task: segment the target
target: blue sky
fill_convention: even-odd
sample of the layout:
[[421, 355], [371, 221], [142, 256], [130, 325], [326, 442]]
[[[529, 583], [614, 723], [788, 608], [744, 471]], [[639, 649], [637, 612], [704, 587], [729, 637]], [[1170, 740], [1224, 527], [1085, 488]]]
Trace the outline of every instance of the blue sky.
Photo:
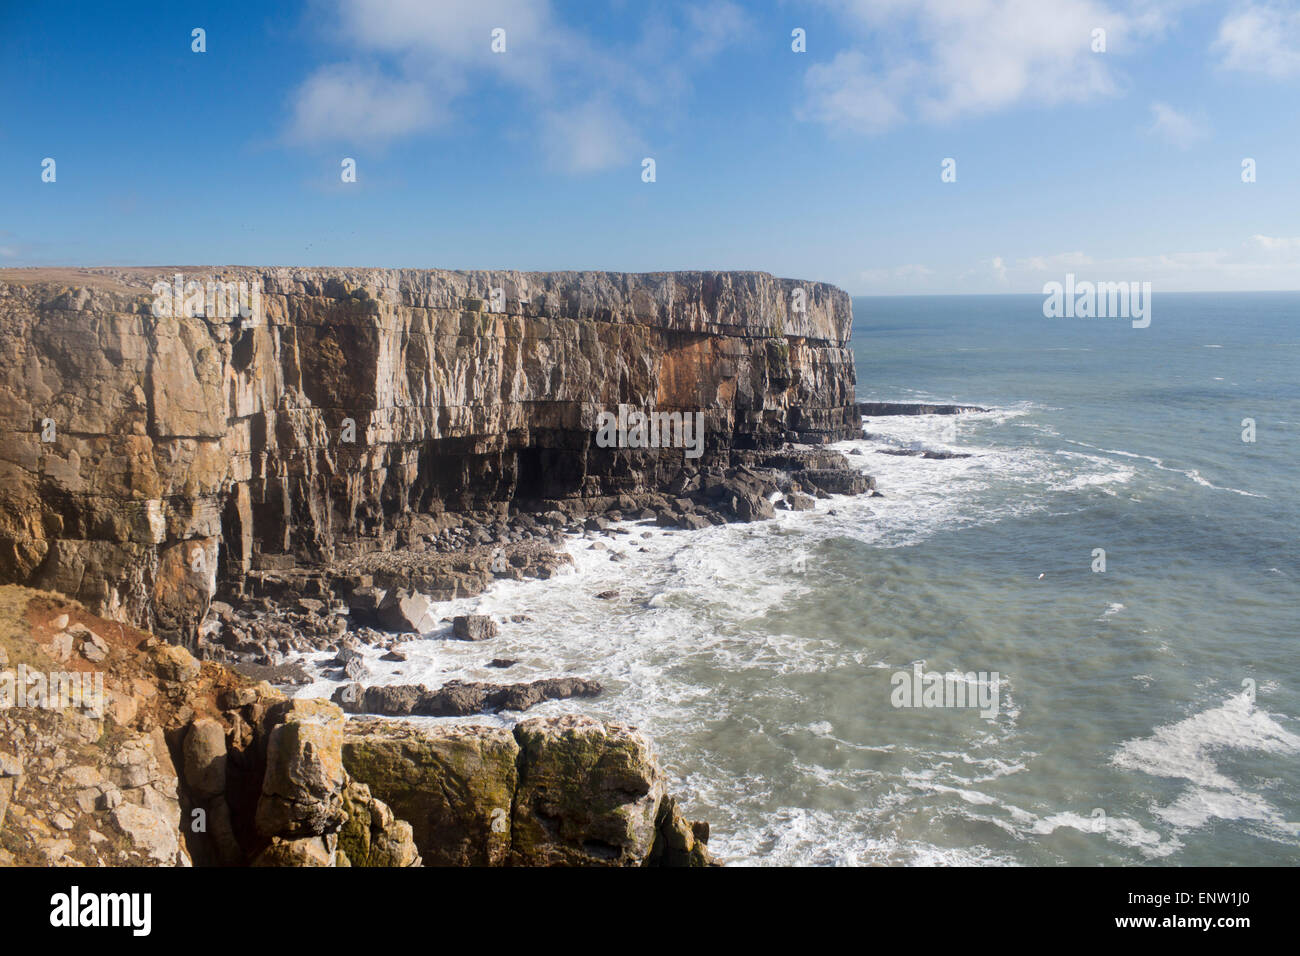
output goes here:
[[[264, 3], [0, 4], [0, 266], [226, 264], [621, 270], [752, 269], [833, 282], [856, 294], [1038, 291], [1067, 272], [1099, 280], [1151, 281], [1157, 291], [1300, 289], [1300, 5], [1269, 0], [831, 0], [809, 3], [696, 3], [314, 0], [268, 12]], [[342, 158], [356, 160], [357, 182], [341, 182]], [[206, 53], [191, 52], [193, 27], [206, 30]], [[941, 182], [941, 161], [956, 159], [956, 182]], [[1242, 159], [1255, 160], [1257, 182], [1242, 183]], [[44, 158], [55, 159], [56, 182], [41, 182]], [[655, 159], [656, 182], [642, 182], [643, 158]], [[806, 53], [792, 51], [793, 29], [806, 31]], [[496, 27], [505, 29], [505, 53], [490, 49]], [[1093, 51], [1095, 29], [1106, 30], [1106, 52]]]

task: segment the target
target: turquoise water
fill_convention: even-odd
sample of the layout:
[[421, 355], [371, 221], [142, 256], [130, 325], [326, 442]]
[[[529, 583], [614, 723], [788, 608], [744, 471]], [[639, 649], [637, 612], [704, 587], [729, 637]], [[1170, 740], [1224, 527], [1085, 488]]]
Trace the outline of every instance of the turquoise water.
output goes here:
[[[868, 439], [838, 446], [876, 480], [884, 497], [824, 500], [814, 513], [780, 514], [775, 521], [686, 532], [641, 528], [613, 542], [624, 562], [574, 539], [575, 573], [544, 582], [508, 582], [440, 613], [528, 614], [530, 621], [506, 623], [490, 651], [455, 641], [417, 641], [400, 680], [499, 679], [488, 658], [518, 658], [512, 680], [571, 673], [600, 678], [608, 692], [591, 702], [550, 702], [531, 714], [581, 710], [637, 724], [651, 735], [693, 815], [712, 821], [714, 852], [737, 864], [1293, 864], [1300, 861], [1300, 551], [1294, 475], [1300, 429], [1300, 295], [1157, 295], [1149, 329], [1116, 320], [1045, 319], [1040, 296], [856, 299], [854, 340], [861, 400], [969, 402], [990, 408], [985, 414], [870, 419]], [[892, 679], [919, 664], [924, 673], [999, 674], [996, 714], [969, 708], [897, 708], [891, 703]], [[948, 450], [972, 456], [937, 461], [881, 453], [899, 448]], [[1256, 420], [1256, 442], [1241, 441], [1246, 417]], [[1096, 548], [1105, 549], [1106, 571], [1092, 571]], [[593, 599], [610, 587], [621, 591], [617, 602]]]

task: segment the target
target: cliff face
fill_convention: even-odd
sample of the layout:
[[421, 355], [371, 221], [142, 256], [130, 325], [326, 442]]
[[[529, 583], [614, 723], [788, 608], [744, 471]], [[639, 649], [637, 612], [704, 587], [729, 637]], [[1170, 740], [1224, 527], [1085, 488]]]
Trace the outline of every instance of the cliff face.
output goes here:
[[[753, 273], [545, 273], [384, 270], [159, 268], [146, 270], [16, 270], [0, 273], [0, 581], [29, 584], [75, 596], [94, 612], [172, 637], [191, 633], [219, 587], [257, 571], [327, 563], [396, 546], [413, 515], [591, 501], [663, 488], [689, 464], [705, 468], [793, 440], [814, 444], [857, 435], [848, 295], [836, 288]], [[689, 463], [680, 449], [601, 448], [596, 441], [597, 416], [622, 404], [640, 411], [703, 412], [707, 439], [702, 459]], [[201, 283], [217, 278], [261, 288], [260, 309], [250, 318], [233, 317], [209, 296], [189, 318], [179, 306], [156, 316], [154, 284], [178, 274]]]

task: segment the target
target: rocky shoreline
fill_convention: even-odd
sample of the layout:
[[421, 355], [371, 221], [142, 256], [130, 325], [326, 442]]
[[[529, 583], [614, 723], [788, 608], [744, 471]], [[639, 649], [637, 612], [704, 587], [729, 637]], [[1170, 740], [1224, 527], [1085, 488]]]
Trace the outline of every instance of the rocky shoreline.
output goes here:
[[[513, 729], [417, 726], [384, 717], [518, 714], [543, 701], [599, 695], [599, 672], [522, 682], [372, 685], [360, 647], [377, 647], [400, 662], [403, 644], [450, 623], [452, 639], [490, 642], [500, 623], [477, 615], [439, 621], [435, 604], [483, 593], [494, 581], [553, 577], [571, 563], [563, 542], [577, 538], [598, 549], [643, 527], [691, 529], [771, 518], [777, 509], [806, 510], [830, 495], [874, 493], [874, 482], [824, 444], [861, 435], [848, 340], [852, 312], [841, 290], [753, 273], [477, 273], [229, 268], [79, 271], [72, 287], [29, 269], [0, 273], [0, 478], [0, 580], [65, 594], [98, 634], [115, 626], [173, 670], [137, 677], [177, 705], [143, 726], [101, 717], [98, 732], [163, 732], [152, 744], [158, 779], [124, 801], [165, 819], [168, 834], [195, 808], [219, 823], [206, 840], [184, 829], [141, 862], [304, 865], [445, 863], [626, 864], [707, 862], [707, 826], [685, 822], [644, 739], [630, 728], [574, 717], [520, 719]], [[147, 292], [152, 279], [172, 271], [258, 284], [263, 296], [261, 316], [156, 315]], [[594, 440], [596, 412], [623, 406], [703, 415], [703, 454], [693, 460], [680, 448], [602, 447]], [[285, 700], [283, 692], [313, 679], [297, 659], [325, 651], [336, 701]], [[19, 838], [7, 852], [18, 862], [80, 859], [81, 847]], [[459, 807], [429, 805], [454, 770], [459, 792], [491, 794]], [[52, 825], [30, 803], [20, 819], [36, 833]], [[59, 759], [22, 747], [15, 764]], [[10, 847], [13, 824], [0, 815], [0, 846]], [[39, 786], [57, 790], [59, 771], [49, 769]]]
[[[367, 555], [329, 567], [251, 574], [244, 594], [222, 593], [200, 625], [195, 651], [201, 658], [223, 662], [246, 675], [283, 684], [306, 684], [314, 677], [291, 659], [310, 652], [335, 652], [334, 666], [322, 676], [352, 683], [338, 690], [335, 699], [351, 712], [397, 715], [404, 714], [464, 715], [501, 709], [524, 709], [540, 701], [574, 696], [570, 683], [543, 681], [509, 691], [501, 685], [480, 685], [476, 696], [454, 685], [434, 690], [420, 686], [361, 688], [368, 676], [359, 647], [383, 648], [390, 660], [401, 660], [401, 644], [451, 624], [453, 639], [483, 641], [496, 635], [498, 622], [474, 616], [438, 620], [436, 603], [481, 594], [496, 580], [548, 579], [573, 563], [564, 549], [566, 540], [609, 552], [610, 561], [625, 560], [615, 541], [635, 542], [639, 527], [698, 529], [729, 522], [765, 520], [780, 510], [805, 511], [834, 494], [874, 493], [874, 481], [849, 467], [846, 459], [822, 449], [786, 448], [774, 467], [772, 455], [761, 466], [683, 473], [666, 492], [562, 504], [562, 508], [535, 515], [522, 510], [492, 521], [491, 516], [443, 514], [421, 538], [409, 538], [410, 547]], [[578, 697], [599, 694], [599, 684], [589, 679]], [[816, 463], [816, 468], [789, 470], [789, 463]]]

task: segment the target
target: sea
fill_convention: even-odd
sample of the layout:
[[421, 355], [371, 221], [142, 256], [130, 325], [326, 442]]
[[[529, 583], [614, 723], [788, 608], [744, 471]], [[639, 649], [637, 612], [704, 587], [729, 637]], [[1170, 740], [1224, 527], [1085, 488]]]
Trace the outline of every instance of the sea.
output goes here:
[[[575, 570], [546, 581], [499, 582], [482, 596], [445, 603], [440, 614], [488, 613], [503, 623], [491, 645], [449, 640], [447, 628], [406, 645], [406, 663], [369, 660], [373, 683], [525, 680], [570, 674], [597, 679], [607, 688], [596, 700], [547, 702], [523, 717], [577, 711], [632, 724], [649, 734], [689, 817], [710, 821], [712, 852], [729, 865], [1295, 865], [1300, 854], [1300, 293], [1156, 294], [1146, 329], [1122, 319], [1045, 318], [1041, 295], [855, 298], [854, 349], [860, 401], [970, 403], [987, 412], [865, 418], [866, 437], [834, 445], [875, 481], [881, 496], [821, 499], [814, 512], [779, 512], [776, 520], [685, 532], [631, 524], [625, 536], [569, 539]], [[485, 667], [491, 658], [518, 659], [508, 672]], [[334, 686], [322, 679], [301, 692], [328, 695]], [[928, 451], [969, 457], [930, 458], [888, 451]], [[519, 714], [466, 719], [510, 725]]]

